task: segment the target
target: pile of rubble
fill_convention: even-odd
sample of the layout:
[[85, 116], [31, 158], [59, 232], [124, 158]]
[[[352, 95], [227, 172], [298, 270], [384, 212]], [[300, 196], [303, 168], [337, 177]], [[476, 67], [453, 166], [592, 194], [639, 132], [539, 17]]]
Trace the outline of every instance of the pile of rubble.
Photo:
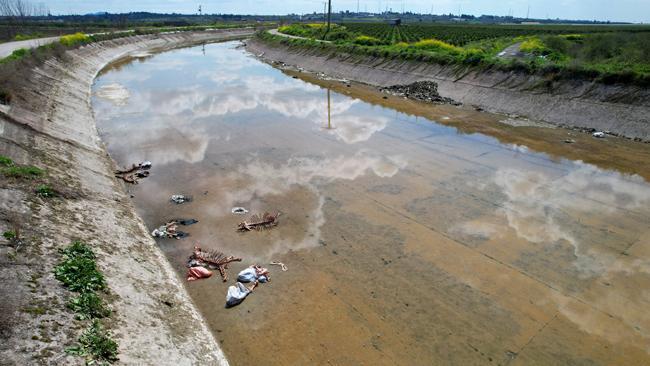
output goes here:
[[460, 105], [462, 104], [453, 100], [453, 99], [440, 96], [438, 92], [438, 84], [432, 81], [419, 81], [406, 85], [395, 85], [380, 89], [382, 92], [393, 95], [406, 97], [406, 98], [439, 104], [445, 104]]

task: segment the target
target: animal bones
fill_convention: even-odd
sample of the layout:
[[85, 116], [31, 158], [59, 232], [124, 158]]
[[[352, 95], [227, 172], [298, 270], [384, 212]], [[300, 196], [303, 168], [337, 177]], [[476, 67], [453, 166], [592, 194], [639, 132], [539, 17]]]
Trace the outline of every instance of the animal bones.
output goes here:
[[270, 228], [276, 226], [278, 223], [278, 217], [280, 216], [280, 212], [278, 212], [274, 215], [267, 212], [265, 212], [262, 217], [255, 215], [251, 216], [248, 220], [239, 223], [238, 227], [238, 231], [243, 231], [262, 230]]

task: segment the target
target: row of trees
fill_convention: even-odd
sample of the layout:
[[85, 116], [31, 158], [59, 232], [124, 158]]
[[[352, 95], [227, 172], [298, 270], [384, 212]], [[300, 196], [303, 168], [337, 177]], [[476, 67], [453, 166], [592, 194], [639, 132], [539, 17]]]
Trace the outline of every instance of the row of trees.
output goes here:
[[42, 3], [34, 4], [27, 0], [0, 0], [0, 16], [8, 17], [13, 18], [23, 18], [33, 16], [47, 16], [49, 13], [49, 9]]

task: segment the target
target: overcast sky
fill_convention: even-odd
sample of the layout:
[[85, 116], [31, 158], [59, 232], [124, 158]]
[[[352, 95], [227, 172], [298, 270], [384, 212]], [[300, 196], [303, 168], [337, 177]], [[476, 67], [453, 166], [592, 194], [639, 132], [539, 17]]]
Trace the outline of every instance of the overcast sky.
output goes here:
[[[512, 14], [516, 17], [525, 17], [530, 5], [530, 18], [553, 18], [621, 21], [650, 23], [650, 0], [434, 0], [358, 0], [360, 11], [364, 10], [376, 12], [381, 6], [382, 11], [388, 7], [396, 11], [406, 10], [416, 12], [429, 13], [433, 7], [433, 13], [461, 13], [477, 15], [485, 14], [500, 15]], [[142, 0], [32, 0], [37, 3], [43, 2], [54, 14], [81, 14], [101, 11], [116, 12], [145, 11], [171, 13], [196, 13], [199, 4], [202, 5], [204, 13], [267, 14], [308, 13], [323, 10], [323, 0]], [[357, 0], [333, 0], [333, 11], [348, 10], [355, 11], [357, 7]]]

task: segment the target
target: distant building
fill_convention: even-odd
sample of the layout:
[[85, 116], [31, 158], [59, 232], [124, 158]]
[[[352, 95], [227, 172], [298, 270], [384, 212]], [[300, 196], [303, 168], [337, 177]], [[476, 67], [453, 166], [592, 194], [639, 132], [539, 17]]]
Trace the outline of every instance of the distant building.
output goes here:
[[389, 19], [389, 21], [388, 21], [390, 25], [396, 26], [400, 26], [401, 24], [401, 19], [397, 18], [395, 19]]

